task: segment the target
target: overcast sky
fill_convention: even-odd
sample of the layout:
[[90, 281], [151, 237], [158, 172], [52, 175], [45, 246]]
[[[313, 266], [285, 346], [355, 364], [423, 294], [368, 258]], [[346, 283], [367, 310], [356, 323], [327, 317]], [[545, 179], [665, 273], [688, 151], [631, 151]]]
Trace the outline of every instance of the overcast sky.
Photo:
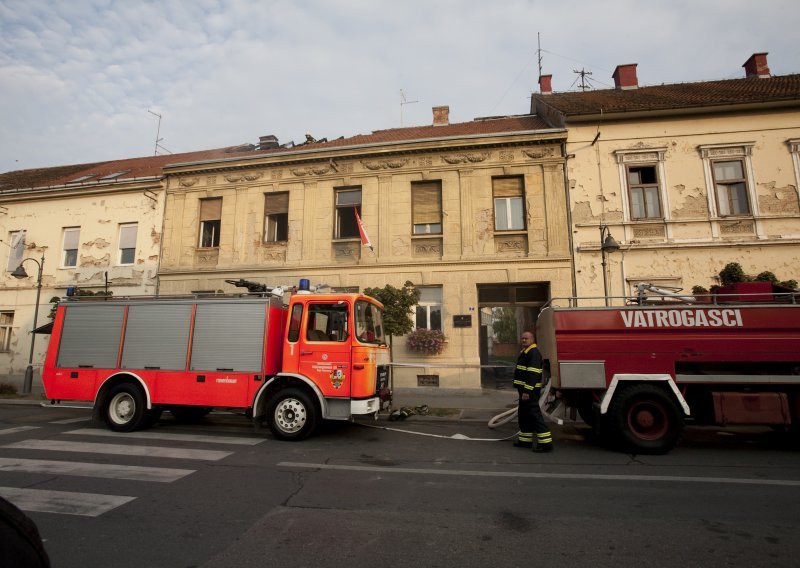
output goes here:
[[[638, 63], [639, 85], [737, 78], [745, 76], [741, 66], [752, 53], [769, 51], [768, 64], [773, 75], [800, 73], [800, 2], [775, 0], [572, 0], [0, 0], [0, 172], [153, 155], [160, 114], [160, 153], [175, 153], [257, 142], [260, 135], [275, 134], [281, 143], [303, 141], [306, 133], [329, 139], [402, 126], [431, 124], [433, 106], [449, 105], [451, 123], [487, 116], [529, 113], [529, 93], [538, 90], [537, 33], [541, 35], [542, 73], [551, 74], [556, 92], [577, 89], [575, 69], [590, 71], [594, 88], [613, 88], [611, 76], [617, 64]], [[401, 89], [408, 104], [401, 106]]]

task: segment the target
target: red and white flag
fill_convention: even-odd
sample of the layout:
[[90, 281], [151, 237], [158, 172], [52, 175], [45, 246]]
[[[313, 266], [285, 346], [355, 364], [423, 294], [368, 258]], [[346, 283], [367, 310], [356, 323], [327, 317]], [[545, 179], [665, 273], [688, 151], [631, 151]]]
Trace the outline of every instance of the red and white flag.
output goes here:
[[373, 253], [374, 250], [367, 233], [359, 216], [357, 208], [354, 205], [354, 210], [360, 236], [360, 239], [363, 246], [367, 246]]

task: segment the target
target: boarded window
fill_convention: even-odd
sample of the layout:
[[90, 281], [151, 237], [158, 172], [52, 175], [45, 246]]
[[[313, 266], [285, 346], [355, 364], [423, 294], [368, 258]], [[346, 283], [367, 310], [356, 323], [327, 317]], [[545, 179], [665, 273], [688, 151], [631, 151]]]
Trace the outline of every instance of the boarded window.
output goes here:
[[427, 181], [425, 182], [416, 182], [411, 184], [412, 204], [412, 212], [413, 234], [442, 234], [442, 202], [441, 181]]
[[523, 177], [505, 177], [503, 178], [493, 178], [492, 183], [496, 231], [519, 230], [525, 230], [524, 192]]
[[24, 258], [25, 244], [25, 240], [26, 234], [24, 230], [22, 231], [14, 231], [9, 233], [10, 250], [9, 255], [9, 261], [7, 266], [7, 270], [12, 272], [18, 268]]

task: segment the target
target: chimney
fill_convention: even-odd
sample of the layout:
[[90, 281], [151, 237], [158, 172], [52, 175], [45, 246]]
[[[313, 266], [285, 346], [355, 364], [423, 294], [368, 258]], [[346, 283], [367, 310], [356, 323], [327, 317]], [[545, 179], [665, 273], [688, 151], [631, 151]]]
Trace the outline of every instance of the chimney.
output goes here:
[[258, 149], [262, 150], [274, 148], [278, 148], [279, 144], [277, 136], [273, 135], [268, 135], [264, 136], [260, 136], [259, 139]]
[[432, 108], [433, 114], [433, 125], [438, 126], [449, 125], [449, 106], [438, 106]]
[[615, 89], [634, 89], [638, 88], [638, 82], [636, 70], [638, 64], [634, 63], [635, 64], [626, 64], [617, 66], [612, 76], [615, 82]]
[[747, 78], [766, 78], [770, 77], [770, 71], [767, 64], [767, 57], [768, 53], [764, 52], [765, 53], [755, 53], [747, 60], [743, 66], [745, 70]]
[[552, 94], [552, 75], [548, 74], [549, 75], [541, 75], [539, 78], [540, 94]]

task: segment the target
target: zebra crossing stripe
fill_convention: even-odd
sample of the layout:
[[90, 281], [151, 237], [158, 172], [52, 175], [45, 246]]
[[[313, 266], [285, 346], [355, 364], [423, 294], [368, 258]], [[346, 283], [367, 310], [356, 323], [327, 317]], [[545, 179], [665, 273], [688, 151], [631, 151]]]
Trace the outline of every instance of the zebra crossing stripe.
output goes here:
[[65, 432], [63, 434], [76, 435], [107, 436], [107, 437], [130, 438], [192, 442], [205, 443], [226, 444], [239, 445], [256, 445], [265, 441], [265, 438], [247, 437], [233, 437], [187, 434], [160, 432], [156, 430], [139, 431], [128, 433], [120, 433], [102, 429], [92, 428], [84, 428]]
[[72, 492], [30, 489], [6, 487], [0, 487], [0, 494], [23, 511], [53, 513], [92, 517], [96, 517], [135, 499], [135, 497]]
[[61, 475], [154, 482], [170, 483], [182, 478], [197, 470], [187, 469], [163, 468], [92, 463], [29, 459], [0, 458], [0, 472], [21, 472], [38, 473], [52, 475]]
[[232, 452], [151, 446], [132, 446], [128, 445], [57, 441], [49, 440], [38, 440], [30, 439], [2, 446], [2, 448], [87, 453], [165, 458], [213, 461], [217, 461], [229, 456]]
[[33, 426], [22, 426], [18, 427], [0, 430], [0, 435], [5, 435], [37, 429], [39, 427]]

